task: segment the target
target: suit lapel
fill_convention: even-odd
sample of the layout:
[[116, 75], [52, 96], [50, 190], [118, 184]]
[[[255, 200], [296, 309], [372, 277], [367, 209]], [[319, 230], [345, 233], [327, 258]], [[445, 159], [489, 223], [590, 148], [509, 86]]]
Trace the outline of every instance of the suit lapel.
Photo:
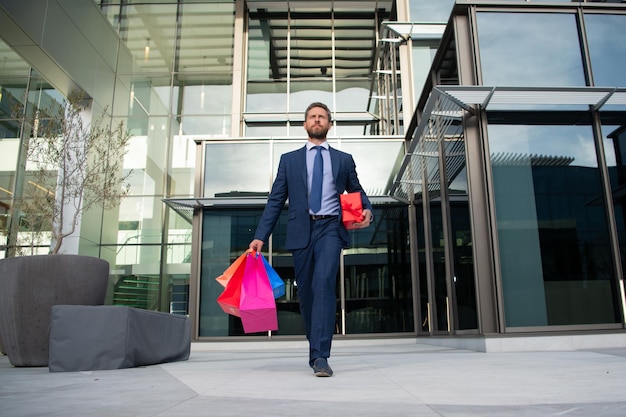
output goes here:
[[331, 163], [333, 172], [333, 179], [335, 183], [336, 185], [339, 171], [340, 159], [340, 154], [333, 148], [329, 146], [329, 150], [331, 159]]
[[301, 174], [301, 179], [305, 190], [308, 190], [307, 178], [307, 174], [306, 151], [306, 146], [304, 146], [298, 151], [297, 155], [296, 162], [300, 167], [304, 167], [304, 169], [299, 169], [299, 170]]

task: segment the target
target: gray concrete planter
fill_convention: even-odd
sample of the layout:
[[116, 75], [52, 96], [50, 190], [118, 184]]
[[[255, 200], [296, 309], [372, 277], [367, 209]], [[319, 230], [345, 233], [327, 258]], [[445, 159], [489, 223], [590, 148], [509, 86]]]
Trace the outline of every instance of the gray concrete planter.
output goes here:
[[0, 339], [11, 364], [16, 367], [29, 366], [48, 366], [51, 307], [55, 305], [100, 305], [104, 304], [108, 284], [109, 268], [108, 262], [98, 258], [76, 255], [40, 255], [0, 259]]

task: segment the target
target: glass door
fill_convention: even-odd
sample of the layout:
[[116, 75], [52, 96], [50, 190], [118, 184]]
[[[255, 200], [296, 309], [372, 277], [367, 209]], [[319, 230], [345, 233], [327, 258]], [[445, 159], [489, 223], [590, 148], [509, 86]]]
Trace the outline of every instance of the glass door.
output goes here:
[[[382, 204], [375, 204], [375, 224], [363, 231], [351, 231], [352, 246], [343, 253], [343, 268], [339, 271], [337, 283], [337, 319], [336, 334], [414, 333], [412, 290], [409, 259], [407, 207], [397, 203], [387, 202]], [[224, 313], [215, 301], [223, 289], [215, 279], [240, 255], [246, 251], [263, 209], [261, 198], [250, 204], [234, 207], [229, 204], [221, 205], [218, 198], [203, 210], [199, 299], [199, 337], [254, 336], [245, 334], [239, 318]], [[297, 291], [291, 254], [283, 249], [287, 218], [286, 209], [275, 227], [270, 244], [264, 246], [264, 254], [285, 283], [286, 294], [276, 300], [277, 304], [279, 331], [272, 332], [272, 336], [285, 336], [304, 335], [304, 329], [300, 315]]]

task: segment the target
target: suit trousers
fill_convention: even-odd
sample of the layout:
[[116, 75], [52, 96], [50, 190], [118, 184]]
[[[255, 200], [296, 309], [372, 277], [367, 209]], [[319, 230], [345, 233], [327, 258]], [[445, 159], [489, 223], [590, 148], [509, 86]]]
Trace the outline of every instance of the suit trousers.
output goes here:
[[343, 245], [339, 233], [340, 225], [336, 217], [319, 220], [311, 220], [311, 233], [308, 246], [302, 249], [292, 250], [296, 278], [297, 292], [299, 297], [301, 314], [304, 322], [306, 336], [309, 343], [309, 363], [312, 367], [315, 358], [328, 358], [330, 354], [332, 339], [335, 330], [336, 312], [336, 286], [341, 252]]

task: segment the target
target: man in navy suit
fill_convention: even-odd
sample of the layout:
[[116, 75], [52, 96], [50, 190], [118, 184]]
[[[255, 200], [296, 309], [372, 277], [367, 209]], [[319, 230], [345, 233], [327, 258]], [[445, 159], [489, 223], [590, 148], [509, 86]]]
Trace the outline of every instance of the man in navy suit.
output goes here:
[[[306, 146], [281, 156], [277, 173], [269, 198], [252, 241], [249, 246], [251, 250], [259, 252], [271, 234], [286, 202], [288, 200], [288, 219], [286, 239], [286, 249], [292, 252], [301, 312], [309, 345], [309, 363], [316, 376], [332, 376], [333, 372], [328, 363], [335, 326], [336, 304], [336, 282], [342, 248], [347, 247], [350, 242], [349, 235], [341, 220], [340, 194], [345, 192], [360, 192], [364, 217], [363, 221], [354, 225], [357, 229], [368, 227], [372, 219], [372, 206], [359, 182], [354, 161], [350, 154], [331, 148], [326, 141], [326, 135], [332, 125], [331, 112], [325, 104], [317, 102], [310, 104], [305, 113], [304, 127], [309, 136]], [[323, 166], [318, 170], [321, 181], [321, 203], [310, 201], [312, 185], [316, 183], [314, 172], [315, 158], [320, 152]]]

